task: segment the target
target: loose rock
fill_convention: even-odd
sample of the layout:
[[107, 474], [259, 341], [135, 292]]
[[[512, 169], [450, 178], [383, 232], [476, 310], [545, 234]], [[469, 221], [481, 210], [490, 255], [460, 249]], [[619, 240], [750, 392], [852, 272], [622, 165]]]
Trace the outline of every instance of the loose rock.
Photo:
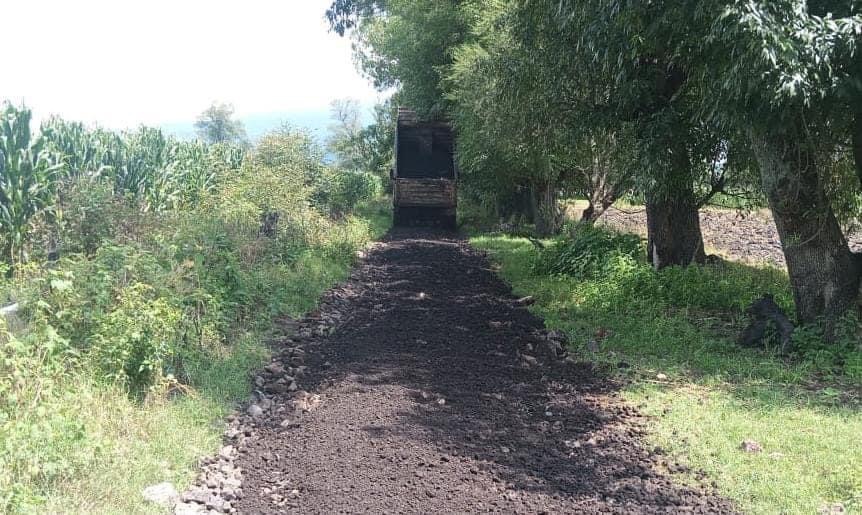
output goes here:
[[169, 508], [173, 506], [179, 499], [180, 495], [172, 484], [168, 482], [164, 482], [159, 484], [153, 485], [143, 490], [142, 494], [145, 500], [164, 507]]
[[762, 446], [758, 442], [751, 440], [745, 440], [740, 444], [740, 449], [748, 453], [759, 453], [763, 451]]

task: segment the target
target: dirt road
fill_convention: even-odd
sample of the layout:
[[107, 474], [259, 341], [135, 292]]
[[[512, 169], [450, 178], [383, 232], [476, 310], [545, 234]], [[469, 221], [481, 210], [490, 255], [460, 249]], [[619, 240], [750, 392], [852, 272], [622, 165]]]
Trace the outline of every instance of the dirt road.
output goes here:
[[[301, 390], [275, 393], [265, 413], [242, 418], [233, 464], [242, 472], [241, 498], [232, 500], [231, 508], [241, 513], [598, 513], [733, 512], [733, 506], [704, 488], [680, 486], [666, 474], [677, 467], [658, 450], [643, 446], [637, 412], [618, 401], [614, 383], [596, 374], [589, 365], [559, 354], [541, 324], [490, 269], [488, 262], [463, 241], [420, 232], [394, 232], [363, 259], [347, 283], [327, 293], [320, 311], [307, 320], [299, 338], [284, 343], [284, 373], [294, 374]], [[273, 373], [257, 379], [266, 390], [282, 372], [277, 361]]]

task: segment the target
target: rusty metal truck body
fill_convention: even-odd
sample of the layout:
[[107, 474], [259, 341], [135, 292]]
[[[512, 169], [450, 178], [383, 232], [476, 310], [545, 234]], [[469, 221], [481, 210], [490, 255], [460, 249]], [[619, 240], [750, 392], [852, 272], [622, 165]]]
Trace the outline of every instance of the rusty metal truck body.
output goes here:
[[395, 225], [438, 225], [454, 230], [456, 222], [457, 194], [456, 187], [457, 173], [454, 156], [454, 143], [451, 126], [444, 122], [420, 122], [413, 111], [399, 108], [395, 142], [395, 166], [392, 173], [393, 189], [393, 221]]

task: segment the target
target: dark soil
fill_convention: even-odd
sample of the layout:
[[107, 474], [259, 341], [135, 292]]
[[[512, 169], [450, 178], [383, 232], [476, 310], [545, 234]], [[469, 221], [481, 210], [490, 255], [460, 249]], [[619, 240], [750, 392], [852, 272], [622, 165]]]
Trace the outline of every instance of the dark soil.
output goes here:
[[605, 513], [734, 512], [734, 506], [707, 488], [680, 486], [669, 474], [683, 471], [659, 450], [644, 447], [638, 412], [620, 401], [613, 382], [597, 373], [589, 364], [557, 355], [542, 324], [489, 268], [488, 262], [461, 240], [406, 229], [394, 232], [363, 259], [347, 283], [330, 291], [312, 320], [335, 321], [325, 336], [307, 335], [284, 344], [303, 346], [305, 371], [300, 384], [311, 394], [320, 394], [320, 403], [295, 412], [297, 392], [276, 394], [270, 411], [257, 419], [239, 449], [236, 463], [243, 475], [242, 497], [232, 505], [240, 513], [294, 512], [299, 513]]
[[[700, 221], [705, 244], [708, 252], [717, 252], [733, 260], [754, 263], [766, 263], [782, 268], [786, 266], [778, 232], [771, 214], [768, 210], [749, 212], [710, 207], [700, 210]], [[611, 207], [598, 222], [623, 231], [646, 235], [646, 215], [643, 208], [634, 208], [624, 211]], [[852, 232], [847, 235], [849, 246], [856, 252], [862, 252], [862, 232]]]

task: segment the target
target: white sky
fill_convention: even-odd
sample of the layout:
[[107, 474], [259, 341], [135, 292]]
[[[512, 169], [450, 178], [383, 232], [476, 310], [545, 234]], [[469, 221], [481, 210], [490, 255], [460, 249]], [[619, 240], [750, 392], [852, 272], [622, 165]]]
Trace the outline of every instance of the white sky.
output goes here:
[[367, 104], [378, 98], [371, 85], [357, 73], [351, 57], [350, 41], [330, 32], [323, 16], [329, 0], [0, 0], [0, 34], [5, 49], [0, 67], [0, 98], [28, 104], [38, 119], [55, 113], [69, 119], [93, 122], [112, 128], [192, 120], [214, 100], [233, 103], [240, 115], [272, 112], [325, 110], [334, 98], [353, 97]]

